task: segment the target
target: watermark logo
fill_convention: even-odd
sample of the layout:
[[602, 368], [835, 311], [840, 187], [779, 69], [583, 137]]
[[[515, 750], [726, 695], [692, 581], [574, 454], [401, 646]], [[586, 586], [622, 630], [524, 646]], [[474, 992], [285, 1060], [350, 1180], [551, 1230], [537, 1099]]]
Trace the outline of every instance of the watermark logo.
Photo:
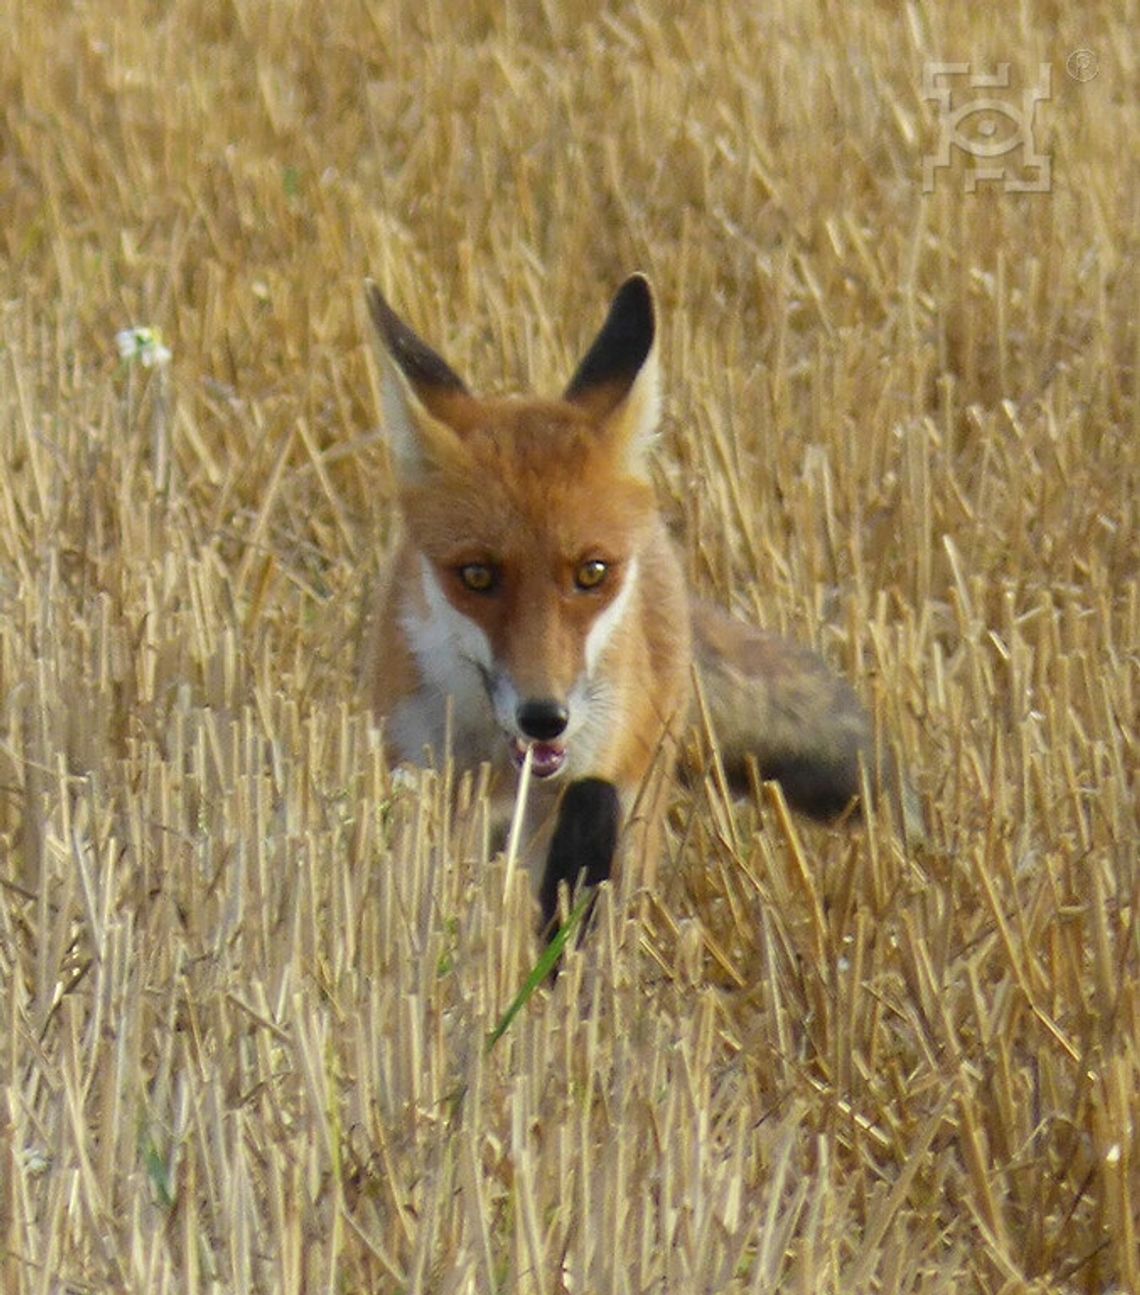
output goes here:
[[1099, 58], [1093, 50], [1082, 47], [1074, 50], [1070, 53], [1066, 61], [1066, 70], [1070, 78], [1078, 82], [1087, 82], [1093, 80], [1099, 73]]
[[[1052, 65], [1040, 63], [1035, 83], [1018, 88], [1011, 84], [1010, 63], [999, 63], [993, 72], [975, 72], [969, 62], [927, 63], [923, 69], [923, 98], [939, 104], [939, 133], [937, 150], [923, 158], [923, 193], [933, 192], [938, 171], [951, 167], [956, 153], [973, 160], [964, 170], [965, 191], [974, 193], [981, 182], [999, 182], [1007, 193], [1049, 192], [1052, 184], [1051, 156], [1039, 150], [1033, 135], [1038, 105], [1052, 97]], [[1079, 60], [1076, 65], [1084, 69], [1088, 80], [1087, 64]], [[1071, 59], [1091, 51], [1074, 51]]]

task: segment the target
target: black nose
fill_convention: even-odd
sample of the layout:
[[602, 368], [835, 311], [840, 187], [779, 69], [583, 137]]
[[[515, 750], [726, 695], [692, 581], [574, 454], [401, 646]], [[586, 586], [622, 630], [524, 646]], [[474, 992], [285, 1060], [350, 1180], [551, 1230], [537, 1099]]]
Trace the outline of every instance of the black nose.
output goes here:
[[565, 730], [569, 717], [569, 712], [564, 704], [554, 699], [529, 699], [520, 703], [516, 712], [516, 719], [519, 727], [525, 736], [538, 741], [549, 741], [559, 736]]

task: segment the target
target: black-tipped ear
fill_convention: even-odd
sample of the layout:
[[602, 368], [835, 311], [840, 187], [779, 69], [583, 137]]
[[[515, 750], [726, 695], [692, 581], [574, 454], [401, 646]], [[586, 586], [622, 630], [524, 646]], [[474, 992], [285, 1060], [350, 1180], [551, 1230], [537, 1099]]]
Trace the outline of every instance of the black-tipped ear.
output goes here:
[[379, 342], [377, 349], [382, 375], [381, 394], [384, 423], [397, 475], [404, 484], [422, 481], [430, 472], [446, 464], [461, 461], [464, 454], [460, 436], [455, 432], [455, 419], [472, 400], [464, 384], [454, 371], [394, 313], [373, 281], [366, 282], [366, 297]]
[[467, 388], [454, 370], [393, 311], [374, 281], [366, 279], [365, 288], [367, 301], [372, 319], [380, 339], [388, 353], [421, 400], [429, 407], [431, 392], [467, 394]]
[[571, 380], [564, 394], [566, 401], [590, 405], [600, 402], [615, 405], [629, 390], [653, 349], [655, 322], [652, 290], [645, 275], [635, 274], [625, 281], [615, 296], [604, 324]]
[[614, 298], [602, 328], [564, 393], [564, 399], [584, 410], [597, 424], [600, 439], [614, 450], [631, 476], [650, 482], [649, 459], [660, 415], [660, 387], [652, 291], [645, 276], [635, 274], [624, 283]]

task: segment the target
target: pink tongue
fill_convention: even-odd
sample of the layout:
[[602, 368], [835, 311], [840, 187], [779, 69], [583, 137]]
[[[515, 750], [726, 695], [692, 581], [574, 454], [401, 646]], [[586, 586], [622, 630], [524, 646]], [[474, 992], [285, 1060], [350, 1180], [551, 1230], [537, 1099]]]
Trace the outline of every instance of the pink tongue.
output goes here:
[[533, 775], [540, 777], [549, 776], [560, 768], [563, 762], [565, 754], [564, 748], [551, 743], [535, 742], [531, 744], [531, 764]]

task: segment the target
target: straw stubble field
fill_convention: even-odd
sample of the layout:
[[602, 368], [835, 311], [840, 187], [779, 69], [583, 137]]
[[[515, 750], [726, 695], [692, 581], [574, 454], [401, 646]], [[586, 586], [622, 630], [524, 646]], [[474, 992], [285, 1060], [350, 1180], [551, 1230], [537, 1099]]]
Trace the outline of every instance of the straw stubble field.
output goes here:
[[[942, 11], [922, 4], [547, 4], [93, 0], [63, 7], [9, 0], [0, 52], [0, 1004], [0, 1283], [5, 1291], [904, 1292], [1140, 1289], [1137, 712], [1140, 705], [1138, 122], [1136, 4]], [[391, 777], [354, 687], [354, 625], [394, 523], [360, 288], [367, 273], [477, 386], [558, 390], [624, 274], [638, 267], [658, 288], [667, 401], [659, 481], [696, 586], [814, 645], [854, 679], [912, 774], [930, 826], [926, 845], [903, 841], [886, 821], [825, 831], [789, 821], [769, 795], [732, 807], [713, 774], [677, 791], [668, 861], [634, 914], [604, 903], [589, 941], [486, 1049], [536, 956], [526, 882], [491, 853], [478, 787], [443, 770], [416, 788]], [[937, 145], [937, 108], [920, 97], [925, 64], [956, 59], [1054, 75], [1034, 128], [1053, 165], [1048, 193], [966, 192], [962, 157], [924, 194], [921, 161]], [[160, 326], [174, 359], [165, 369], [118, 361], [113, 336], [129, 323]], [[1096, 56], [1094, 78], [1066, 75], [1065, 55], [1084, 46]]]

